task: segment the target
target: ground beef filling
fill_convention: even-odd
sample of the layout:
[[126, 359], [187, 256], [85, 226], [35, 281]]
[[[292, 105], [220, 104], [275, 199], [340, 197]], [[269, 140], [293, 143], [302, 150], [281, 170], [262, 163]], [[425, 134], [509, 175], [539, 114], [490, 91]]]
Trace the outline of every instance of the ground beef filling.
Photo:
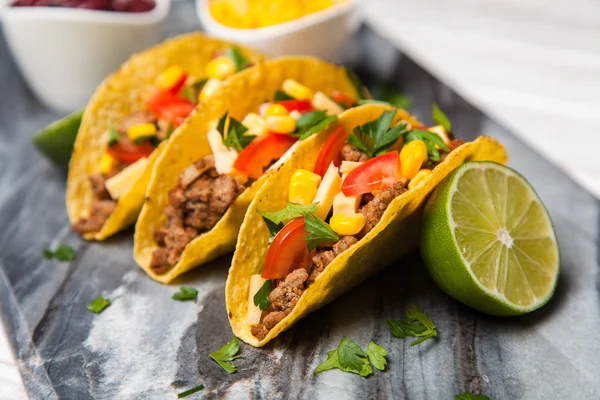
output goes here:
[[169, 204], [166, 208], [167, 224], [154, 232], [154, 238], [158, 246], [153, 254], [150, 266], [155, 273], [161, 274], [166, 272], [177, 263], [186, 245], [199, 235], [210, 230], [214, 227], [237, 197], [246, 188], [240, 182], [231, 176], [220, 174], [215, 170], [213, 156], [208, 156], [199, 160], [187, 169], [179, 176], [179, 185], [168, 193]]
[[[279, 280], [276, 287], [269, 295], [271, 306], [263, 314], [260, 323], [251, 326], [251, 333], [259, 340], [263, 340], [271, 329], [293, 310], [303, 292], [307, 289], [334, 259], [338, 255], [355, 244], [378, 224], [390, 203], [397, 197], [407, 190], [401, 182], [397, 182], [391, 187], [383, 190], [376, 195], [368, 194], [363, 195], [362, 204], [358, 211], [367, 217], [365, 226], [358, 235], [341, 237], [339, 241], [333, 244], [321, 246], [315, 250], [312, 256], [312, 265], [309, 271], [302, 269], [298, 269], [292, 272], [284, 279]], [[350, 144], [345, 144], [341, 151], [342, 160], [347, 161], [363, 162], [369, 159], [368, 155]], [[441, 155], [444, 157], [464, 143], [462, 139], [453, 139], [450, 144], [448, 152]]]

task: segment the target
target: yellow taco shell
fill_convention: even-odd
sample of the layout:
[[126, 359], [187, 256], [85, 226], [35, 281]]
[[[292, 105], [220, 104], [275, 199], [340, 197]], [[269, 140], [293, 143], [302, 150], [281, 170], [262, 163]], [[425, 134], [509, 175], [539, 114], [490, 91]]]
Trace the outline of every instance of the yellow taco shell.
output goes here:
[[[319, 152], [328, 132], [322, 132], [305, 141], [298, 149], [290, 161], [281, 166], [260, 189], [250, 205], [239, 234], [237, 249], [233, 258], [226, 285], [226, 307], [234, 335], [253, 346], [263, 346], [309, 313], [321, 307], [377, 272], [397, 258], [417, 249], [420, 218], [427, 197], [440, 181], [460, 165], [468, 161], [487, 160], [506, 163], [507, 155], [502, 145], [490, 137], [480, 137], [475, 141], [464, 144], [449, 154], [444, 161], [434, 168], [431, 175], [421, 184], [397, 197], [389, 205], [379, 223], [356, 244], [337, 256], [305, 291], [291, 313], [275, 326], [261, 342], [252, 335], [247, 320], [250, 276], [261, 271], [268, 246], [269, 232], [261, 217], [255, 210], [276, 211], [288, 204], [288, 187], [291, 176], [298, 168], [313, 170]], [[392, 108], [384, 105], [370, 104], [345, 111], [339, 119], [349, 133], [354, 127], [378, 118], [382, 112]], [[398, 110], [396, 117], [420, 125], [416, 120], [403, 110]]]
[[[168, 67], [174, 65], [182, 67], [189, 75], [201, 78], [206, 77], [205, 68], [215, 52], [237, 47], [250, 62], [255, 64], [264, 58], [261, 53], [197, 33], [193, 33], [176, 37], [156, 46], [134, 55], [100, 85], [86, 107], [74, 147], [70, 163], [67, 183], [66, 202], [68, 215], [72, 224], [89, 215], [89, 211], [94, 197], [88, 178], [90, 174], [98, 171], [101, 158], [107, 146], [111, 121], [117, 123], [133, 112], [146, 110], [146, 102], [154, 89], [155, 78]], [[128, 192], [118, 199], [116, 208], [99, 232], [94, 232], [83, 235], [87, 239], [103, 240], [134, 223], [143, 205], [145, 191], [149, 181], [153, 165], [165, 147], [165, 141], [151, 153], [147, 167]]]
[[[248, 207], [256, 193], [274, 169], [268, 171], [241, 194], [238, 197], [211, 231], [202, 234], [187, 245], [178, 263], [164, 274], [157, 274], [149, 268], [152, 256], [157, 247], [153, 235], [155, 230], [166, 224], [165, 210], [168, 204], [168, 192], [177, 185], [180, 173], [197, 160], [212, 153], [207, 137], [211, 122], [219, 119], [227, 110], [232, 117], [241, 121], [249, 112], [257, 112], [260, 105], [272, 98], [275, 92], [281, 88], [285, 79], [293, 79], [313, 90], [328, 93], [337, 90], [348, 96], [356, 98], [356, 91], [344, 69], [312, 57], [284, 57], [265, 61], [237, 74], [222, 85], [206, 104], [202, 105], [170, 139], [164, 151], [156, 162], [146, 194], [146, 199], [137, 224], [134, 241], [134, 259], [138, 264], [152, 279], [164, 283], [168, 283], [181, 274], [189, 270], [234, 250], [238, 233]], [[301, 147], [306, 140], [294, 145], [278, 164], [283, 163], [294, 150]]]

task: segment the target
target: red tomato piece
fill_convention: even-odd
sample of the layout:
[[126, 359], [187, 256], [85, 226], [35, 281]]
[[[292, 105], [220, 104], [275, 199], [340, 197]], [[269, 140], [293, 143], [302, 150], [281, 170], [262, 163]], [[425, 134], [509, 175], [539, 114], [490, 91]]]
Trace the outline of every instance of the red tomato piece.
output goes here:
[[332, 98], [334, 101], [343, 105], [347, 108], [351, 108], [352, 107], [356, 104], [356, 100], [353, 98], [342, 93], [338, 91], [333, 91], [332, 94]]
[[234, 164], [234, 168], [251, 178], [256, 179], [263, 175], [263, 170], [272, 160], [280, 158], [297, 140], [297, 138], [284, 134], [279, 134], [270, 132], [256, 138], [246, 147], [240, 152]]
[[107, 152], [113, 157], [126, 164], [131, 164], [142, 158], [147, 157], [154, 151], [155, 147], [150, 141], [143, 141], [139, 144], [133, 143], [122, 136], [117, 143], [108, 147]]
[[167, 91], [174, 95], [178, 95], [180, 91], [186, 82], [188, 77], [188, 75], [187, 74], [183, 74], [177, 82]]
[[284, 226], [282, 230], [277, 233], [269, 247], [266, 253], [264, 267], [261, 276], [264, 279], [279, 279], [284, 278], [295, 269], [302, 268], [308, 269], [311, 262], [310, 255], [307, 246], [304, 229], [304, 218], [300, 217], [293, 220]]
[[281, 100], [279, 101], [275, 101], [264, 103], [259, 107], [259, 112], [262, 117], [264, 117], [266, 109], [272, 104], [279, 104], [285, 107], [289, 113], [294, 110], [302, 113], [307, 112], [315, 110], [311, 102], [307, 100]]
[[150, 98], [147, 104], [149, 110], [159, 119], [172, 123], [176, 126], [179, 126], [185, 119], [196, 107], [189, 100], [181, 98], [167, 91], [158, 91], [155, 95]]
[[341, 163], [341, 150], [346, 142], [347, 136], [345, 129], [342, 125], [338, 125], [330, 132], [319, 153], [315, 165], [314, 172], [322, 177], [323, 177], [329, 166], [333, 162], [336, 167], [339, 167]]
[[375, 190], [382, 190], [391, 187], [397, 181], [400, 174], [400, 164], [398, 152], [394, 151], [371, 159], [354, 169], [344, 180], [342, 184], [341, 191], [348, 197], [362, 194], [369, 193]]

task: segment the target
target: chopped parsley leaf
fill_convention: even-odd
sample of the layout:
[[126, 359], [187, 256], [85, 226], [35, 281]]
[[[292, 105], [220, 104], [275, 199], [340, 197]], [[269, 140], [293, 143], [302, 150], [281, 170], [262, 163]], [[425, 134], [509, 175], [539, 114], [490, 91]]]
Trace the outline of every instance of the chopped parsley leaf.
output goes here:
[[329, 116], [326, 115], [326, 111], [322, 110], [318, 110], [305, 113], [297, 119], [297, 130], [292, 135], [299, 138], [300, 140], [304, 140], [312, 135], [321, 131], [339, 118], [335, 115]]
[[59, 245], [54, 252], [49, 249], [44, 250], [43, 255], [45, 259], [50, 259], [54, 258], [60, 261], [67, 262], [72, 261], [75, 257], [75, 251], [70, 246], [66, 245]]
[[410, 343], [412, 347], [423, 342], [428, 339], [437, 337], [437, 329], [433, 321], [429, 318], [428, 314], [419, 309], [416, 305], [411, 305], [406, 312], [407, 319], [403, 320], [385, 320], [386, 324], [394, 336], [404, 339], [407, 337], [417, 337], [418, 339]]
[[382, 347], [371, 341], [368, 346], [367, 352], [367, 356], [372, 365], [379, 370], [384, 371], [386, 367], [387, 363], [385, 356], [389, 355], [388, 354], [387, 350]]
[[348, 138], [348, 142], [366, 153], [371, 157], [383, 154], [403, 135], [408, 134], [407, 123], [400, 123], [392, 128], [390, 128], [396, 114], [396, 110], [386, 110], [375, 120], [369, 122], [355, 128], [353, 133]]
[[256, 293], [253, 298], [254, 305], [258, 306], [263, 311], [268, 309], [271, 303], [269, 297], [269, 295], [273, 289], [271, 280], [266, 280], [259, 290]]
[[256, 136], [252, 135], [244, 135], [248, 129], [243, 124], [232, 117], [228, 117], [228, 112], [226, 112], [219, 121], [217, 125], [217, 129], [223, 138], [223, 141], [225, 145], [234, 149], [240, 153], [245, 147], [249, 145]]
[[238, 72], [243, 70], [247, 67], [249, 63], [242, 53], [238, 48], [234, 47], [233, 47], [225, 51], [224, 55], [230, 58], [234, 63], [235, 67]]
[[108, 146], [112, 146], [118, 143], [120, 137], [119, 133], [115, 127], [114, 122], [111, 121], [109, 135]]
[[196, 301], [197, 299], [198, 292], [195, 288], [182, 286], [179, 291], [175, 293], [172, 295], [172, 299], [179, 301]]
[[87, 305], [88, 310], [93, 313], [98, 314], [99, 314], [112, 304], [111, 303], [108, 299], [101, 297], [97, 297], [99, 298], [94, 299], [91, 303]]
[[294, 100], [296, 100], [291, 96], [290, 96], [281, 90], [277, 90], [274, 95], [274, 101]]
[[239, 344], [236, 337], [234, 336], [231, 341], [226, 344], [217, 351], [210, 353], [210, 357], [214, 360], [227, 372], [231, 374], [237, 372], [237, 367], [230, 362], [240, 357], [237, 353], [238, 353], [240, 349]]
[[366, 354], [357, 344], [345, 336], [340, 342], [337, 349], [332, 351], [328, 352], [328, 359], [317, 367], [314, 372], [314, 375], [333, 369], [339, 369], [343, 371], [357, 374], [363, 377], [367, 377], [374, 373], [371, 363], [378, 369], [384, 370], [387, 363], [385, 356], [388, 354], [386, 350], [371, 341]]
[[339, 239], [338, 235], [333, 231], [329, 224], [328, 224], [312, 213], [306, 213], [304, 216], [304, 224], [305, 236], [309, 252], [313, 250], [322, 244], [337, 242]]
[[445, 114], [439, 107], [435, 102], [432, 109], [432, 115], [434, 122], [438, 125], [442, 125], [447, 132], [451, 132], [452, 125], [451, 123]]
[[201, 384], [195, 387], [178, 394], [177, 393], [177, 398], [183, 398], [195, 393], [203, 389], [204, 389], [204, 385]]
[[262, 211], [257, 209], [257, 211], [264, 219], [268, 219], [275, 224], [279, 224], [307, 214], [316, 212], [318, 208], [316, 203], [306, 205], [302, 205], [293, 203], [288, 203], [283, 209], [276, 211]]
[[474, 394], [467, 392], [455, 396], [454, 400], [489, 400], [491, 399], [487, 396], [478, 394]]
[[405, 144], [415, 140], [422, 140], [425, 144], [427, 149], [428, 155], [428, 159], [435, 162], [440, 161], [440, 157], [439, 152], [437, 146], [443, 150], [448, 151], [448, 147], [440, 137], [435, 133], [420, 129], [412, 129], [406, 136]]

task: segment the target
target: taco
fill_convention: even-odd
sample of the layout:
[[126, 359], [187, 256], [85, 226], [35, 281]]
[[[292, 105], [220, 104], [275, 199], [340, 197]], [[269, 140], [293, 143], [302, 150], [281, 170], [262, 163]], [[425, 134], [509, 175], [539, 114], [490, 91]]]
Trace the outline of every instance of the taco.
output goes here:
[[74, 230], [88, 239], [103, 240], [135, 222], [143, 204], [145, 191], [153, 164], [162, 150], [168, 138], [195, 108], [197, 103], [207, 100], [224, 79], [264, 59], [260, 53], [195, 33], [175, 38], [133, 56], [100, 85], [85, 110], [72, 155], [68, 176], [66, 200], [68, 214]]
[[492, 138], [482, 137], [468, 143], [456, 138], [442, 126], [427, 128], [403, 110], [379, 104], [368, 104], [345, 111], [327, 130], [312, 137], [299, 147], [289, 162], [282, 165], [258, 191], [248, 210], [241, 228], [226, 286], [226, 306], [234, 335], [254, 346], [262, 346], [309, 313], [317, 309], [375, 273], [395, 259], [417, 248], [420, 214], [427, 196], [441, 180], [460, 164], [473, 160], [489, 160], [505, 163], [507, 156], [502, 146]]
[[166, 283], [188, 270], [233, 250], [245, 212], [256, 192], [270, 174], [290, 157], [296, 147], [337, 119], [337, 115], [356, 103], [358, 95], [352, 74], [344, 69], [312, 57], [285, 57], [266, 61], [239, 73], [221, 86], [208, 103], [199, 109], [171, 139], [155, 166], [146, 195], [146, 201], [137, 224], [134, 243], [134, 259], [155, 280]]

